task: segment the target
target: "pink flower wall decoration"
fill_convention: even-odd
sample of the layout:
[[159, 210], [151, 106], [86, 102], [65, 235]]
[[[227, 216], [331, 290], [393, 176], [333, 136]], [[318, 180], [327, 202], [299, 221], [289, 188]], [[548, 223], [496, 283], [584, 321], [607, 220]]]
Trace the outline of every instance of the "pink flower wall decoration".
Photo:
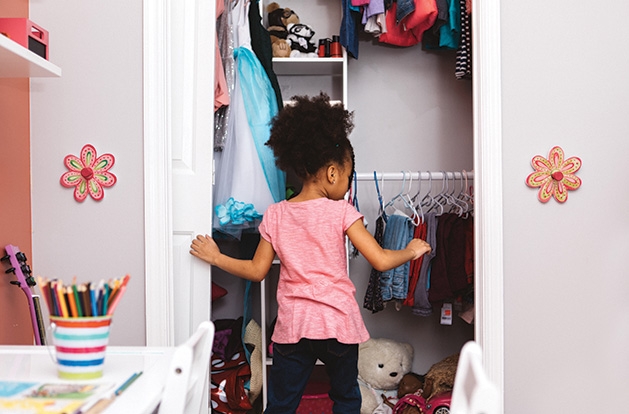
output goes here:
[[555, 146], [550, 150], [548, 159], [538, 155], [532, 158], [531, 164], [535, 172], [529, 174], [526, 180], [526, 184], [530, 187], [535, 188], [540, 187], [538, 194], [538, 199], [545, 204], [553, 196], [558, 202], [563, 203], [568, 199], [568, 190], [575, 190], [579, 188], [582, 183], [581, 179], [574, 174], [581, 168], [581, 161], [578, 157], [574, 157], [564, 160], [564, 152], [559, 146]]
[[104, 154], [98, 157], [95, 149], [91, 144], [86, 144], [81, 151], [80, 158], [73, 155], [67, 155], [64, 159], [64, 164], [69, 170], [61, 176], [60, 181], [61, 185], [68, 188], [75, 187], [74, 194], [74, 198], [79, 202], [84, 201], [88, 194], [94, 199], [98, 201], [102, 199], [104, 195], [104, 191], [103, 187], [112, 187], [116, 182], [116, 176], [108, 171], [115, 164], [115, 157], [111, 154]]

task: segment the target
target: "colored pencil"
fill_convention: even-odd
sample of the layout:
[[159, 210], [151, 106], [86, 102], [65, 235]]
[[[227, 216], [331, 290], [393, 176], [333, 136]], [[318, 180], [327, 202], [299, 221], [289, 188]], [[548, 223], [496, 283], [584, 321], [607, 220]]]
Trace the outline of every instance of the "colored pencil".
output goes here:
[[78, 289], [76, 283], [76, 276], [73, 280], [72, 288], [72, 292], [76, 306], [76, 310], [77, 314], [78, 317], [82, 317], [84, 316], [82, 308], [82, 304], [80, 298], [78, 294]]
[[126, 290], [130, 277], [131, 276], [127, 274], [124, 278], [122, 283], [107, 313], [107, 315], [113, 315], [115, 309], [120, 301]]
[[110, 282], [111, 291], [108, 300], [108, 306], [112, 306], [111, 305], [118, 291], [121, 284], [121, 279], [118, 279], [118, 278], [111, 281]]
[[76, 303], [72, 286], [68, 286], [65, 288], [66, 298], [67, 299], [69, 306], [70, 316], [73, 317], [77, 317], [78, 313]]
[[51, 302], [48, 289], [49, 289], [48, 285], [48, 281], [43, 279], [41, 276], [37, 276], [37, 279], [39, 287], [46, 303], [47, 307], [49, 311], [52, 309]]
[[69, 315], [68, 309], [65, 297], [64, 289], [63, 284], [61, 280], [59, 280], [56, 285], [56, 291], [58, 298], [60, 310], [61, 311], [60, 316], [64, 317], [68, 317]]
[[87, 288], [85, 284], [80, 284], [77, 289], [81, 304], [82, 305], [83, 315], [87, 317], [91, 316], [91, 305], [89, 299], [89, 294], [87, 290]]
[[108, 283], [104, 283], [104, 294], [102, 304], [102, 315], [107, 315], [108, 307], [108, 300], [110, 291], [110, 287]]
[[98, 316], [97, 307], [97, 302], [95, 290], [94, 286], [90, 286], [90, 292], [91, 306], [92, 316]]

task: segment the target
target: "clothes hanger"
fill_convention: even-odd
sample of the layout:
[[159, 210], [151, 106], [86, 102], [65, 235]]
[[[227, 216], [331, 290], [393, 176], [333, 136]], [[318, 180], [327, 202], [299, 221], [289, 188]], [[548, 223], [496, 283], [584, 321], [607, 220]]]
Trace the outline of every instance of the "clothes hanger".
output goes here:
[[412, 176], [412, 172], [408, 170], [409, 180], [409, 185], [408, 189], [402, 196], [402, 200], [407, 208], [411, 210], [412, 214], [412, 222], [414, 226], [418, 226], [422, 222], [424, 214], [420, 215], [414, 206], [414, 204], [410, 196], [410, 192], [412, 188], [413, 177]]
[[450, 212], [456, 214], [460, 217], [464, 214], [464, 208], [463, 203], [460, 202], [454, 195], [456, 191], [456, 184], [457, 180], [456, 176], [456, 172], [452, 172], [452, 190], [446, 194], [447, 204], [451, 206]]
[[441, 215], [444, 213], [444, 209], [446, 204], [444, 193], [445, 194], [447, 190], [446, 184], [447, 186], [447, 177], [444, 171], [442, 171], [443, 176], [442, 181], [442, 187], [440, 192], [435, 196], [431, 197], [433, 203], [428, 211], [432, 211], [435, 208], [437, 208], [439, 212], [438, 211], [437, 215]]
[[420, 222], [424, 222], [424, 213], [423, 208], [421, 202], [416, 202], [416, 201], [420, 195], [421, 191], [422, 179], [421, 171], [418, 171], [418, 188], [417, 192], [411, 199], [412, 203], [415, 205], [415, 209], [417, 210], [420, 215], [421, 220], [420, 221]]
[[466, 170], [462, 170], [462, 177], [461, 182], [462, 180], [461, 190], [457, 198], [458, 198], [464, 201], [466, 205], [466, 213], [468, 213], [472, 207], [473, 203], [473, 198], [467, 193], [468, 183], [468, 176]]
[[434, 207], [437, 203], [432, 195], [432, 172], [428, 170], [429, 182], [429, 187], [428, 191], [421, 201], [420, 204], [422, 207], [426, 208], [426, 213], [430, 212]]
[[[378, 184], [377, 172], [373, 171], [375, 187], [376, 187], [377, 195], [379, 206], [378, 216], [383, 216], [386, 222], [386, 216], [384, 212], [383, 198], [381, 194], [379, 185]], [[383, 181], [384, 183], [384, 178]]]
[[[466, 185], [467, 179], [466, 175], [464, 170], [457, 174], [460, 174], [459, 184], [460, 182], [460, 188], [458, 193], [454, 199], [460, 205], [462, 209], [460, 216], [465, 216], [467, 219], [467, 214], [470, 207], [467, 198], [464, 197], [464, 190]], [[465, 179], [465, 184], [463, 183]], [[455, 177], [456, 179], [456, 172]]]
[[[401, 188], [399, 193], [395, 196], [384, 206], [385, 212], [388, 207], [393, 207], [394, 209], [393, 214], [397, 214], [402, 215], [412, 220], [413, 225], [417, 226], [418, 224], [419, 216], [412, 204], [408, 195], [409, 191], [405, 192], [404, 191], [406, 184], [406, 178], [407, 174], [402, 170], [403, 180]], [[402, 202], [407, 209], [411, 210], [412, 214], [410, 215], [404, 212], [397, 208], [395, 204], [398, 200], [402, 201]], [[412, 174], [409, 174], [410, 181], [412, 186]]]

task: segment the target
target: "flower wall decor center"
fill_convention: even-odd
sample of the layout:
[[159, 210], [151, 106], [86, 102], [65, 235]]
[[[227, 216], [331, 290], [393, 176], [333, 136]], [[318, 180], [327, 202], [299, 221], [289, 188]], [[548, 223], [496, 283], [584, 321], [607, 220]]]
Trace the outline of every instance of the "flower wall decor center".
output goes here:
[[116, 182], [116, 176], [108, 171], [113, 167], [116, 158], [111, 154], [104, 154], [98, 157], [95, 149], [91, 144], [86, 144], [81, 151], [80, 158], [73, 155], [67, 155], [64, 159], [64, 164], [69, 170], [62, 175], [60, 179], [61, 185], [68, 188], [74, 187], [74, 198], [79, 202], [84, 201], [88, 194], [95, 200], [100, 201], [104, 196], [104, 187], [112, 187]]
[[530, 187], [535, 188], [540, 187], [538, 194], [538, 199], [545, 204], [553, 196], [558, 202], [563, 203], [568, 199], [568, 190], [576, 190], [581, 186], [582, 180], [574, 174], [581, 168], [581, 160], [577, 157], [572, 157], [564, 160], [564, 152], [559, 146], [555, 146], [550, 151], [547, 159], [539, 155], [535, 156], [531, 161], [532, 166], [535, 171], [526, 177], [526, 184]]

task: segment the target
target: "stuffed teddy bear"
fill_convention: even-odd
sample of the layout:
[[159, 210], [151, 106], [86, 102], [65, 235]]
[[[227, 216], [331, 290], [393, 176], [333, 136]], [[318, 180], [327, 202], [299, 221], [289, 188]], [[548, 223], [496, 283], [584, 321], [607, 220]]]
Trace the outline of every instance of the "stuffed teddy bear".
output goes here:
[[268, 21], [268, 30], [271, 40], [273, 57], [289, 57], [292, 50], [290, 42], [287, 39], [289, 34], [287, 27], [290, 24], [296, 24], [300, 23], [298, 15], [292, 10], [288, 8], [281, 8], [278, 3], [273, 2], [267, 5]]
[[398, 386], [404, 375], [411, 371], [413, 356], [413, 349], [410, 344], [398, 342], [387, 338], [372, 338], [359, 345], [358, 364], [358, 377], [362, 399], [360, 414], [372, 414], [383, 400], [382, 395], [394, 397], [397, 393]]
[[317, 48], [313, 40], [315, 32], [310, 26], [301, 23], [299, 17], [294, 11], [289, 8], [281, 8], [277, 2], [272, 2], [267, 6], [268, 20], [268, 30], [271, 40], [273, 57], [317, 57]]

